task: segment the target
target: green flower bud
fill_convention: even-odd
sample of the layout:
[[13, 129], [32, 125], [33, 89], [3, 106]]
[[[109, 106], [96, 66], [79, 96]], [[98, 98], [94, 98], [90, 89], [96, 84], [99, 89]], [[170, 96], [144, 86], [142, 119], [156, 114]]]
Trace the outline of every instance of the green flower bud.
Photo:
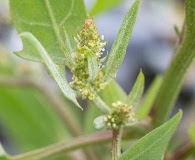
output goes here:
[[118, 129], [121, 125], [122, 126], [133, 124], [137, 122], [137, 119], [134, 113], [133, 111], [132, 113], [132, 107], [119, 101], [117, 102], [116, 102], [112, 104], [113, 108], [113, 109], [109, 114], [104, 117], [104, 121], [107, 123], [105, 123], [108, 128]]

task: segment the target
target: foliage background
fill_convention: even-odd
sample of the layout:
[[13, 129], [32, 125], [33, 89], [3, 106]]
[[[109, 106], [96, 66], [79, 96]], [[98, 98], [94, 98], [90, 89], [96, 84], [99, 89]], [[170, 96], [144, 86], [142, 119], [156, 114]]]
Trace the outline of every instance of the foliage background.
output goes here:
[[[26, 87], [11, 87], [9, 85], [0, 85], [0, 138], [3, 145], [10, 154], [14, 154], [29, 151], [56, 142], [68, 139], [76, 134], [68, 132], [67, 127], [52, 106], [52, 102], [48, 102], [48, 98], [39, 91], [30, 85]], [[123, 64], [118, 73], [117, 80], [127, 93], [131, 88], [139, 70], [141, 67], [146, 77], [146, 90], [156, 74], [163, 73], [167, 66], [172, 56], [176, 39], [176, 35], [173, 29], [173, 25], [178, 24], [180, 29], [183, 22], [184, 12], [182, 2], [174, 1], [171, 3], [168, 1], [150, 1], [142, 3], [135, 28], [133, 32], [133, 36]], [[8, 1], [2, 0], [0, 2], [1, 11], [0, 20], [0, 44], [1, 42], [0, 53], [1, 57], [0, 64], [0, 77], [3, 82], [3, 77], [8, 77], [32, 78], [39, 83], [47, 82], [46, 85], [52, 93], [58, 92], [55, 86], [50, 79], [45, 73], [45, 68], [37, 64], [17, 58], [17, 57], [10, 52], [21, 47], [19, 39], [16, 44], [16, 32], [12, 25], [12, 22], [9, 15]], [[122, 3], [116, 2], [115, 8], [102, 12], [95, 17], [95, 21], [101, 34], [104, 34], [106, 39], [112, 44], [124, 16], [131, 3], [129, 0]], [[187, 138], [185, 130], [191, 125], [193, 115], [191, 115], [195, 109], [195, 104], [194, 100], [195, 94], [195, 84], [194, 65], [188, 75], [177, 103], [176, 108], [184, 108], [184, 117], [180, 128], [182, 128], [179, 136]], [[61, 101], [68, 107], [70, 105], [71, 112], [76, 113], [75, 118], [82, 123], [86, 133], [90, 133], [95, 132], [91, 125], [93, 118], [99, 112], [90, 111], [90, 107], [81, 113], [76, 107], [72, 107], [70, 102], [60, 96]], [[101, 149], [98, 147], [97, 152]], [[90, 3], [88, 7], [90, 11]], [[95, 10], [91, 13], [95, 14]], [[76, 156], [74, 154], [70, 156]], [[110, 46], [109, 44], [108, 51]]]

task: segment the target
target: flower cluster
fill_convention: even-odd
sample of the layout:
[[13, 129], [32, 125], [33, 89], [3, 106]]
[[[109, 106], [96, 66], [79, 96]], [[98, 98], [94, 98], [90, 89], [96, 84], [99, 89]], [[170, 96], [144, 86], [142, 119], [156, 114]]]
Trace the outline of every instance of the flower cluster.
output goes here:
[[[104, 36], [100, 36], [97, 31], [97, 27], [93, 21], [92, 19], [86, 19], [83, 26], [82, 30], [75, 40], [77, 44], [77, 48], [75, 53], [71, 53], [71, 58], [72, 57], [76, 65], [71, 67], [72, 74], [73, 72], [72, 82], [70, 82], [71, 87], [77, 91], [83, 99], [87, 98], [91, 100], [95, 99], [95, 93], [100, 90], [104, 88], [104, 84], [102, 80], [103, 78], [103, 72], [102, 70], [104, 66], [102, 65], [103, 59], [101, 59], [102, 53], [103, 55], [104, 47], [106, 46], [107, 42], [101, 42], [104, 38]], [[96, 63], [97, 61], [98, 71], [96, 77], [91, 82], [89, 79], [90, 74], [89, 76], [88, 60], [89, 56], [91, 56], [95, 57]]]
[[103, 119], [105, 123], [108, 128], [118, 129], [120, 126], [129, 125], [127, 124], [131, 125], [137, 122], [137, 118], [135, 116], [134, 112], [132, 112], [132, 107], [119, 101], [117, 102], [112, 104], [113, 108], [113, 110], [107, 115], [103, 118]]

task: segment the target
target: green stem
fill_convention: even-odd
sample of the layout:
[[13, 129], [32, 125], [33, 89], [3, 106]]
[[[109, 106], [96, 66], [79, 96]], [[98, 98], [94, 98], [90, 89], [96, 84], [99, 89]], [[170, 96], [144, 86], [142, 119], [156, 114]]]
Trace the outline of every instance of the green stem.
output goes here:
[[101, 111], [105, 113], [109, 113], [110, 109], [101, 98], [97, 95], [95, 99], [94, 98], [93, 102]]
[[181, 34], [180, 41], [182, 41], [181, 45], [180, 45], [178, 51], [177, 49], [176, 54], [169, 67], [163, 79], [163, 82], [160, 88], [156, 98], [153, 106], [154, 108], [154, 123], [155, 127], [156, 127], [162, 124], [166, 121], [170, 114], [183, 83], [186, 74], [188, 69], [193, 62], [195, 57], [195, 44], [194, 46], [195, 38], [195, 1], [193, 0], [185, 0], [186, 14], [186, 19], [185, 23], [184, 34]]
[[104, 143], [110, 140], [112, 136], [111, 133], [111, 131], [103, 131], [105, 132], [101, 132], [94, 134], [86, 136], [80, 136], [68, 141], [69, 142], [64, 142], [48, 146], [44, 148], [38, 149], [34, 151], [28, 153], [13, 157], [10, 158], [10, 160], [41, 160], [53, 157], [59, 156], [73, 150], [87, 146], [97, 144]]
[[121, 153], [121, 143], [122, 131], [122, 127], [119, 129], [113, 129], [112, 134], [112, 160], [117, 160]]

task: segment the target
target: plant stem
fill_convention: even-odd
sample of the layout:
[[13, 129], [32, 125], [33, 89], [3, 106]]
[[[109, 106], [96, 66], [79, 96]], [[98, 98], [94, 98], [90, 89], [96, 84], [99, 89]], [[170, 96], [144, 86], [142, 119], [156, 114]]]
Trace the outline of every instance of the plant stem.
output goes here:
[[121, 153], [121, 143], [122, 131], [122, 127], [119, 129], [113, 129], [112, 134], [113, 138], [112, 136], [112, 160], [117, 160]]
[[193, 62], [195, 57], [195, 47], [194, 43], [195, 39], [195, 32], [194, 28], [195, 24], [195, 1], [193, 0], [185, 0], [186, 16], [185, 26], [184, 31], [179, 38], [179, 47], [176, 51], [176, 54], [174, 58], [170, 64], [166, 73], [163, 78], [163, 81], [155, 100], [153, 104], [153, 123], [155, 127], [157, 127], [164, 123], [168, 118], [173, 108], [178, 95], [183, 83], [186, 74], [188, 69]]
[[101, 111], [105, 113], [109, 113], [110, 109], [101, 98], [97, 95], [95, 99], [94, 98], [93, 102]]
[[72, 151], [76, 149], [84, 147], [90, 145], [98, 144], [107, 142], [107, 141], [111, 140], [112, 136], [112, 135], [111, 131], [105, 131], [86, 136], [80, 136], [68, 141], [69, 142], [64, 142], [48, 146], [44, 148], [38, 149], [34, 151], [24, 154], [9, 158], [11, 159], [9, 160], [41, 160], [53, 157], [59, 156], [68, 152], [68, 151]]

